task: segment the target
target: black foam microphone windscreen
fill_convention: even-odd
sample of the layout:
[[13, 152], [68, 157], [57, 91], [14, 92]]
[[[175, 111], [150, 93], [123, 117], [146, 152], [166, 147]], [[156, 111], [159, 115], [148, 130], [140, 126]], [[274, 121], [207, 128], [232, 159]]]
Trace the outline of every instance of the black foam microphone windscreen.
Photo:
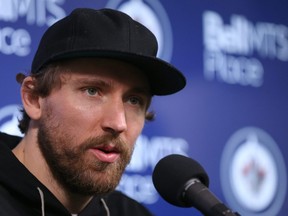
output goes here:
[[186, 157], [182, 155], [173, 154], [165, 157], [160, 160], [155, 167], [153, 173], [152, 177], [153, 183], [155, 187], [158, 192], [165, 200], [171, 204], [181, 207], [191, 207], [193, 204], [185, 202], [185, 198], [183, 194], [184, 188], [187, 182], [192, 179], [199, 179], [207, 188], [209, 185], [209, 179], [207, 174], [202, 166], [196, 161], [190, 158]]

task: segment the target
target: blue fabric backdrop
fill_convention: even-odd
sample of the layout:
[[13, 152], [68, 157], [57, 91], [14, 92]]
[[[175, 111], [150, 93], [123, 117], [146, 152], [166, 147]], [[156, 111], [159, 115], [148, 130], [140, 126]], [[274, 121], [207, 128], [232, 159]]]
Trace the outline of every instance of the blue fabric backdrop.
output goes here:
[[171, 96], [156, 97], [151, 108], [156, 111], [156, 121], [147, 124], [138, 140], [135, 155], [118, 188], [141, 202], [157, 215], [169, 216], [180, 215], [202, 215], [194, 208], [183, 209], [169, 205], [156, 193], [151, 180], [151, 173], [156, 163], [165, 155], [175, 153], [186, 155], [199, 161], [210, 175], [210, 189], [224, 202], [244, 216], [273, 215], [286, 216], [288, 211], [287, 178], [288, 151], [287, 146], [288, 134], [288, 30], [287, 1], [275, 0], [261, 1], [239, 0], [231, 1], [226, 0], [220, 1], [206, 0], [200, 1], [128, 0], [40, 0], [0, 0], [0, 130], [18, 135], [17, 126], [18, 107], [20, 103], [19, 86], [14, 79], [17, 72], [28, 72], [39, 40], [44, 30], [58, 19], [66, 15], [76, 7], [85, 7], [96, 8], [109, 7], [125, 11], [148, 27], [156, 34], [160, 48], [158, 56], [170, 62], [183, 71], [187, 79], [187, 87], [181, 92]]

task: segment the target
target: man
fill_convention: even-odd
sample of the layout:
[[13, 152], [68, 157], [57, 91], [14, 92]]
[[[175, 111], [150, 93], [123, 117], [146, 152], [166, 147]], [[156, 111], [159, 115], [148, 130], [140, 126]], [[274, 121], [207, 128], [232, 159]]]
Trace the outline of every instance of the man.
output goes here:
[[134, 144], [146, 121], [154, 117], [148, 110], [153, 95], [166, 95], [174, 93], [184, 88], [186, 82], [182, 74], [171, 65], [155, 57], [157, 52], [157, 43], [153, 34], [146, 28], [123, 13], [108, 9], [97, 10], [89, 9], [76, 9], [70, 15], [51, 26], [42, 37], [33, 61], [30, 75], [17, 74], [17, 81], [21, 83], [21, 94], [23, 106], [23, 117], [19, 122], [19, 128], [24, 134], [23, 139], [5, 134], [0, 135], [0, 215], [18, 216], [51, 215], [84, 215], [138, 216], [151, 215], [142, 205], [115, 190], [123, 172], [132, 155]]

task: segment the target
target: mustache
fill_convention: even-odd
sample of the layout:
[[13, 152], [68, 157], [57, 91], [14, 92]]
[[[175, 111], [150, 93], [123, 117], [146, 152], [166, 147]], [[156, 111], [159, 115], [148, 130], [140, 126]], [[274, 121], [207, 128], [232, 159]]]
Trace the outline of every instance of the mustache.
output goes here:
[[117, 152], [122, 152], [127, 150], [127, 143], [123, 141], [120, 137], [116, 137], [112, 135], [108, 134], [107, 135], [103, 135], [86, 139], [80, 146], [82, 146], [80, 150], [85, 151], [92, 148], [103, 147], [110, 146], [112, 145], [114, 150], [119, 151]]

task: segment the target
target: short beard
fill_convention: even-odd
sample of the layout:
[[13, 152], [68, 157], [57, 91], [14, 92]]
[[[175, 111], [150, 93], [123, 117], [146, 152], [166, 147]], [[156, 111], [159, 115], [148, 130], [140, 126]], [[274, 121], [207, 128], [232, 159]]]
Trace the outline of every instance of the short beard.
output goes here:
[[[38, 139], [39, 147], [50, 169], [53, 176], [61, 186], [70, 192], [83, 195], [101, 195], [112, 191], [116, 188], [127, 165], [130, 161], [133, 150], [133, 148], [131, 148], [118, 137], [115, 137], [110, 134], [88, 139], [84, 142], [73, 147], [73, 135], [64, 133], [60, 126], [52, 127], [52, 120], [48, 118], [42, 119], [39, 124]], [[113, 143], [116, 147], [118, 152], [120, 152], [120, 157], [115, 163], [106, 163], [100, 161], [88, 154], [88, 150], [92, 147], [96, 147], [108, 143]]]

